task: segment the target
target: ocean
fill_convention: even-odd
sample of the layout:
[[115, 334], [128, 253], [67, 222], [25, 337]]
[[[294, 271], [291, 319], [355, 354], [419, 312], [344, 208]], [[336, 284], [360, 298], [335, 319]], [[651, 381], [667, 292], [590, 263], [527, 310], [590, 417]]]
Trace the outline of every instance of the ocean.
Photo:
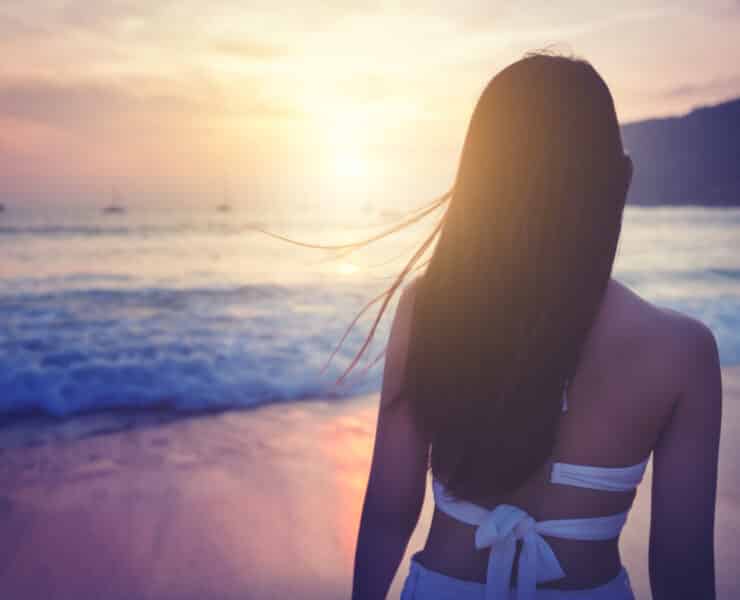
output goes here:
[[[352, 255], [305, 248], [279, 241], [254, 230], [254, 225], [309, 243], [342, 243], [367, 238], [400, 216], [391, 210], [333, 214], [325, 208], [306, 206], [294, 213], [277, 211], [267, 219], [236, 208], [227, 212], [201, 208], [130, 208], [123, 214], [104, 214], [97, 207], [9, 206], [0, 216], [0, 415], [39, 413], [60, 416], [114, 409], [164, 408], [182, 411], [207, 411], [316, 397], [336, 398], [380, 390], [382, 359], [370, 367], [386, 339], [395, 301], [382, 321], [367, 360], [343, 386], [334, 384], [361, 344], [376, 311], [372, 308], [353, 330], [327, 370], [321, 369], [361, 306], [388, 286], [424, 233], [431, 230], [434, 218]], [[740, 363], [740, 209], [712, 209], [697, 207], [629, 207], [626, 212], [614, 275], [651, 301], [695, 316], [711, 327], [717, 338], [723, 367]]]

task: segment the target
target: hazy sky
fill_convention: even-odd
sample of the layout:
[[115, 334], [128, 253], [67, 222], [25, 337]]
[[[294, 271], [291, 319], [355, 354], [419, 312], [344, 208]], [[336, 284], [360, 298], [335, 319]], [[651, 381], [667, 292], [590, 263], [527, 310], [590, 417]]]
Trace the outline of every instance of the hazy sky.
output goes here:
[[480, 91], [494, 73], [529, 50], [552, 45], [590, 60], [610, 84], [621, 121], [678, 113], [740, 95], [740, 1], [705, 2], [646, 0], [617, 2], [403, 2], [341, 1], [305, 2], [201, 0], [1, 0], [0, 19], [0, 201], [106, 201], [110, 186], [117, 183], [132, 202], [214, 201], [227, 182], [236, 197], [249, 199], [324, 194], [348, 197], [388, 193], [412, 196], [419, 201], [450, 183], [469, 115]]

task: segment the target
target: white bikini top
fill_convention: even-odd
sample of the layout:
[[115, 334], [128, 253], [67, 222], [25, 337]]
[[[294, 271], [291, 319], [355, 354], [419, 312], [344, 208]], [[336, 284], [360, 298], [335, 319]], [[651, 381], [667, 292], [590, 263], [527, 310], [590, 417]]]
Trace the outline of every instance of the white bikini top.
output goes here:
[[[551, 548], [542, 536], [588, 541], [612, 539], [618, 537], [626, 521], [628, 511], [603, 517], [536, 521], [525, 511], [513, 505], [501, 504], [491, 510], [466, 501], [456, 500], [448, 494], [443, 484], [435, 479], [432, 485], [437, 508], [456, 520], [476, 526], [475, 543], [477, 549], [491, 548], [488, 566], [485, 596], [486, 600], [509, 599], [509, 588], [518, 539], [522, 542], [517, 572], [516, 600], [534, 600], [537, 583], [552, 581], [564, 577], [565, 573]], [[625, 467], [598, 467], [556, 462], [552, 466], [550, 483], [613, 492], [633, 491], [642, 480], [648, 459], [640, 463]], [[568, 411], [567, 398], [564, 392], [563, 411]]]

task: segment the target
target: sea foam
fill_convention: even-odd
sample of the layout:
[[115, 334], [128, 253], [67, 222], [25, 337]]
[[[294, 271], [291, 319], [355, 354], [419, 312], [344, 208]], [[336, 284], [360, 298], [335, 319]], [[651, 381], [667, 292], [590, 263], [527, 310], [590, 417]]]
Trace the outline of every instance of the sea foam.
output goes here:
[[[167, 407], [190, 411], [249, 406], [259, 403], [292, 400], [321, 395], [338, 396], [376, 390], [379, 384], [379, 366], [348, 385], [335, 386], [335, 380], [361, 342], [359, 329], [354, 331], [326, 374], [321, 371], [347, 326], [327, 306], [351, 306], [359, 303], [356, 295], [305, 287], [245, 286], [229, 289], [195, 289], [93, 290], [0, 297], [0, 319], [4, 324], [0, 338], [0, 413], [19, 413], [37, 411], [58, 415], [126, 407]], [[384, 325], [378, 333], [379, 339], [388, 334]]]
[[[4, 213], [0, 226], [0, 414], [41, 412], [59, 416], [118, 408], [166, 407], [184, 411], [202, 411], [316, 397], [334, 397], [376, 391], [380, 388], [383, 360], [365, 373], [363, 364], [345, 386], [333, 385], [362, 344], [374, 311], [355, 327], [325, 374], [322, 369], [350, 322], [365, 303], [388, 285], [403, 263], [386, 261], [374, 244], [361, 262], [355, 255], [345, 258], [300, 249], [249, 230], [255, 215], [145, 214], [133, 210], [122, 216], [101, 216], [98, 211], [54, 213]], [[740, 211], [693, 208], [627, 208], [614, 275], [652, 302], [684, 312], [706, 323], [717, 337], [722, 365], [740, 364]], [[337, 234], [316, 221], [307, 221], [291, 230], [292, 238], [325, 242], [362, 239], [367, 233], [342, 226]], [[412, 232], [386, 249], [388, 256], [408, 256], [423, 237]], [[370, 361], [378, 355], [386, 340], [393, 302], [368, 354]], [[386, 264], [379, 271], [372, 264]]]

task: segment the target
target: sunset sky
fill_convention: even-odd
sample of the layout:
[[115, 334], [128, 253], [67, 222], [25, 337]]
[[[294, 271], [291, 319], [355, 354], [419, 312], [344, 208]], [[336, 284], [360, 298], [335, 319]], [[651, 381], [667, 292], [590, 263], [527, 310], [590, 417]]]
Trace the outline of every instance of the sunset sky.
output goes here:
[[366, 197], [379, 194], [413, 195], [421, 201], [450, 183], [468, 118], [480, 91], [495, 72], [529, 50], [551, 45], [591, 60], [612, 88], [621, 121], [682, 113], [697, 105], [714, 103], [740, 95], [740, 1], [697, 2], [658, 0], [599, 2], [344, 2], [333, 0], [314, 2], [163, 0], [2, 0], [0, 14], [0, 202], [102, 202], [113, 184], [120, 186], [133, 203], [210, 202], [227, 184], [237, 197], [258, 200], [361, 190]]

